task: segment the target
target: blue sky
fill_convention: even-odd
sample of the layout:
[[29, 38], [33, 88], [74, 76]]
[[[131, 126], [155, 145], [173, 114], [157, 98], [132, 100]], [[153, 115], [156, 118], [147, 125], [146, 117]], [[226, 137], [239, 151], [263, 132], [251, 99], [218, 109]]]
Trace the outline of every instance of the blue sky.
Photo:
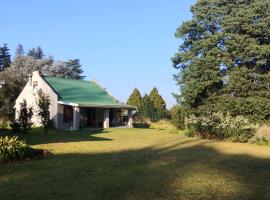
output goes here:
[[56, 60], [63, 60], [79, 58], [83, 67], [84, 73], [89, 80], [96, 79], [102, 85], [112, 94], [121, 101], [125, 102], [135, 86], [140, 90], [142, 94], [149, 93], [153, 86], [157, 87], [160, 93], [166, 101], [168, 109], [176, 103], [171, 93], [179, 91], [171, 75], [177, 72], [174, 68], [173, 70], [170, 59], [177, 50], [180, 43], [174, 36], [177, 27], [183, 22], [191, 18], [190, 6], [194, 4], [196, 0], [172, 0], [168, 1], [160, 0], [80, 0], [27, 0], [23, 1], [19, 0], [1, 0], [1, 19], [6, 19], [1, 21], [0, 43], [7, 43], [13, 54], [16, 46], [20, 43], [27, 49], [41, 45], [44, 50], [46, 55], [53, 55]]

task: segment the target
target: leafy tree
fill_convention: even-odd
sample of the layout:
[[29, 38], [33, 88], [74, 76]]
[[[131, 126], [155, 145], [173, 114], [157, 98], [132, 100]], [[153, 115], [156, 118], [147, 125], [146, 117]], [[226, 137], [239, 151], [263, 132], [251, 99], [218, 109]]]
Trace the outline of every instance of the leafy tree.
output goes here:
[[2, 88], [0, 88], [0, 119], [4, 120], [8, 120], [12, 121], [14, 118], [14, 113], [15, 115], [14, 109], [15, 101], [21, 91], [22, 87], [22, 81], [18, 78], [14, 77], [11, 73], [5, 71], [0, 73], [0, 80], [4, 80], [5, 81], [5, 85], [2, 86]]
[[43, 72], [45, 68], [48, 70], [50, 70], [50, 66], [52, 66], [53, 62], [51, 59], [46, 58], [40, 59], [36, 59], [30, 56], [18, 56], [20, 57], [15, 57], [15, 58], [12, 63], [10, 68], [7, 71], [12, 74], [15, 74], [17, 78], [22, 79], [24, 83], [22, 86], [24, 86], [28, 80], [28, 75], [32, 73], [34, 71], [38, 71]]
[[48, 128], [50, 120], [50, 108], [51, 102], [49, 96], [41, 92], [38, 99], [37, 106], [38, 106], [37, 115], [44, 129], [44, 133], [47, 134], [48, 134]]
[[191, 20], [184, 23], [177, 29], [176, 37], [182, 40], [179, 50], [172, 59], [173, 66], [180, 71], [174, 77], [181, 90], [180, 94], [175, 95], [178, 102], [196, 112], [197, 114], [206, 113], [206, 111], [226, 110], [235, 115], [241, 114], [247, 117], [264, 121], [270, 119], [270, 106], [269, 102], [270, 92], [269, 88], [270, 78], [270, 47], [269, 49], [270, 39], [269, 21], [270, 15], [270, 1], [252, 0], [242, 1], [236, 0], [229, 1], [219, 0], [200, 0], [191, 9], [193, 16]]
[[10, 67], [11, 62], [11, 58], [8, 47], [7, 48], [7, 44], [5, 44], [1, 47], [0, 48], [0, 71], [2, 71], [6, 68]]
[[22, 133], [28, 133], [29, 129], [30, 131], [31, 129], [32, 124], [31, 119], [33, 115], [33, 112], [32, 107], [28, 107], [27, 104], [26, 100], [24, 99], [22, 103], [20, 103], [20, 110], [18, 114], [18, 117], [17, 122], [20, 127]]
[[135, 88], [129, 98], [127, 102], [128, 105], [130, 105], [138, 107], [140, 106], [142, 99], [140, 91], [136, 88]]
[[48, 76], [57, 77], [65, 78], [67, 77], [69, 73], [66, 66], [64, 61], [58, 61], [54, 62], [50, 65], [45, 65], [42, 69], [41, 73], [44, 75]]
[[39, 45], [37, 48], [33, 48], [28, 51], [27, 55], [35, 59], [40, 59], [44, 58], [44, 55], [43, 50]]
[[23, 46], [20, 44], [18, 44], [17, 49], [16, 47], [15, 57], [22, 56], [24, 56], [24, 52], [25, 54]]
[[59, 77], [63, 78], [74, 79], [82, 79], [85, 77], [80, 74], [83, 73], [81, 66], [78, 59], [74, 59], [78, 61], [71, 60], [73, 61], [69, 60], [68, 62], [61, 61], [53, 62], [52, 65], [47, 65], [42, 68], [42, 74], [49, 76]]
[[164, 100], [160, 94], [159, 93], [156, 87], [154, 87], [151, 91], [149, 95], [150, 100], [152, 101], [154, 106], [156, 109], [156, 116], [157, 114], [156, 118], [159, 120], [165, 117], [166, 113], [166, 104]]

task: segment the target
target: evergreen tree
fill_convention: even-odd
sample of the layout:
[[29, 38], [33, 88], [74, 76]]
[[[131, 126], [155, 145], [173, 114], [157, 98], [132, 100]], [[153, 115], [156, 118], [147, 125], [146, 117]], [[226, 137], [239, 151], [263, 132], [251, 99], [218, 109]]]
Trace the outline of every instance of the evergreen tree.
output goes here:
[[142, 101], [139, 107], [139, 112], [141, 116], [145, 119], [149, 119], [151, 121], [156, 121], [158, 120], [157, 118], [157, 114], [156, 116], [157, 112], [156, 109], [153, 103], [150, 99], [148, 95], [144, 95], [144, 98], [143, 96]]
[[24, 49], [22, 45], [21, 44], [17, 44], [19, 45], [16, 47], [15, 57], [22, 56], [24, 56]]
[[5, 44], [1, 47], [0, 48], [0, 71], [2, 71], [7, 68], [10, 67], [11, 62], [11, 58], [8, 47], [7, 48], [7, 44]]
[[140, 91], [136, 88], [135, 88], [129, 98], [127, 102], [128, 105], [130, 105], [138, 107], [140, 106], [142, 99]]
[[164, 100], [160, 94], [159, 93], [156, 87], [154, 87], [151, 91], [149, 95], [150, 100], [151, 100], [156, 108], [160, 108], [165, 110], [166, 108], [166, 104]]
[[31, 58], [36, 58], [36, 49], [34, 48], [30, 49], [29, 48], [27, 55], [28, 56], [33, 57]]
[[37, 59], [41, 59], [44, 58], [43, 50], [39, 45], [36, 49], [36, 57]]
[[156, 116], [156, 120], [161, 120], [159, 119], [165, 118], [166, 114], [166, 104], [164, 100], [160, 94], [159, 93], [156, 87], [154, 87], [151, 91], [149, 95], [150, 102], [151, 101], [152, 101], [155, 108]]
[[27, 104], [26, 100], [24, 99], [22, 103], [20, 103], [20, 109], [18, 115], [17, 123], [20, 127], [22, 133], [29, 133], [27, 132], [31, 129], [32, 125], [31, 119], [33, 115], [33, 112], [32, 107], [28, 107]]
[[252, 0], [243, 1], [235, 0], [230, 1], [220, 0], [200, 0], [191, 9], [193, 16], [191, 20], [184, 23], [177, 29], [176, 37], [182, 40], [179, 50], [172, 59], [174, 67], [180, 70], [174, 77], [181, 90], [180, 94], [176, 94], [177, 101], [183, 105], [194, 110], [197, 114], [218, 110], [229, 111], [234, 115], [241, 114], [253, 119], [266, 120], [270, 118], [270, 105], [269, 101], [270, 93], [269, 87], [270, 79], [270, 47], [269, 49], [270, 39], [269, 21], [270, 13], [270, 1]]
[[66, 62], [65, 61], [67, 73], [66, 78], [73, 79], [84, 79], [85, 76], [82, 76], [83, 70], [81, 68], [80, 60], [78, 59], [71, 59]]
[[35, 59], [40, 59], [44, 58], [44, 55], [43, 50], [39, 45], [37, 48], [33, 48], [28, 51], [27, 55]]

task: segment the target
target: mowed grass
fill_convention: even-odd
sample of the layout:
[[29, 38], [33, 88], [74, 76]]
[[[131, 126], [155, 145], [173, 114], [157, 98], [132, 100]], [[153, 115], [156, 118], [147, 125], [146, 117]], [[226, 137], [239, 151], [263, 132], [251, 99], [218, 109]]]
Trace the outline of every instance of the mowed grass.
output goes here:
[[270, 148], [266, 147], [247, 144], [238, 144], [203, 140], [168, 134], [166, 130], [146, 129], [126, 129], [88, 130], [78, 132], [58, 131], [54, 130], [48, 136], [44, 136], [38, 128], [29, 134], [22, 137], [35, 148], [49, 149], [54, 155], [39, 160], [21, 161], [0, 165], [0, 200], [22, 199], [53, 200], [63, 199], [67, 200], [104, 199], [130, 200], [138, 199], [142, 200], [147, 199], [227, 199], [270, 199]]

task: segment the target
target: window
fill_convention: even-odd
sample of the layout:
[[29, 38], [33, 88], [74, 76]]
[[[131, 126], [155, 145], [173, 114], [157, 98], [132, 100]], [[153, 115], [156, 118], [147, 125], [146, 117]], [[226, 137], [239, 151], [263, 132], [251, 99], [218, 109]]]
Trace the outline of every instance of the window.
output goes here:
[[64, 113], [63, 111], [64, 122], [67, 122], [68, 123], [73, 121], [73, 108], [70, 106], [64, 106]]
[[38, 82], [37, 81], [33, 81], [32, 85], [34, 94], [37, 94], [39, 90], [38, 87]]
[[32, 83], [33, 89], [38, 86], [38, 81], [33, 81]]

